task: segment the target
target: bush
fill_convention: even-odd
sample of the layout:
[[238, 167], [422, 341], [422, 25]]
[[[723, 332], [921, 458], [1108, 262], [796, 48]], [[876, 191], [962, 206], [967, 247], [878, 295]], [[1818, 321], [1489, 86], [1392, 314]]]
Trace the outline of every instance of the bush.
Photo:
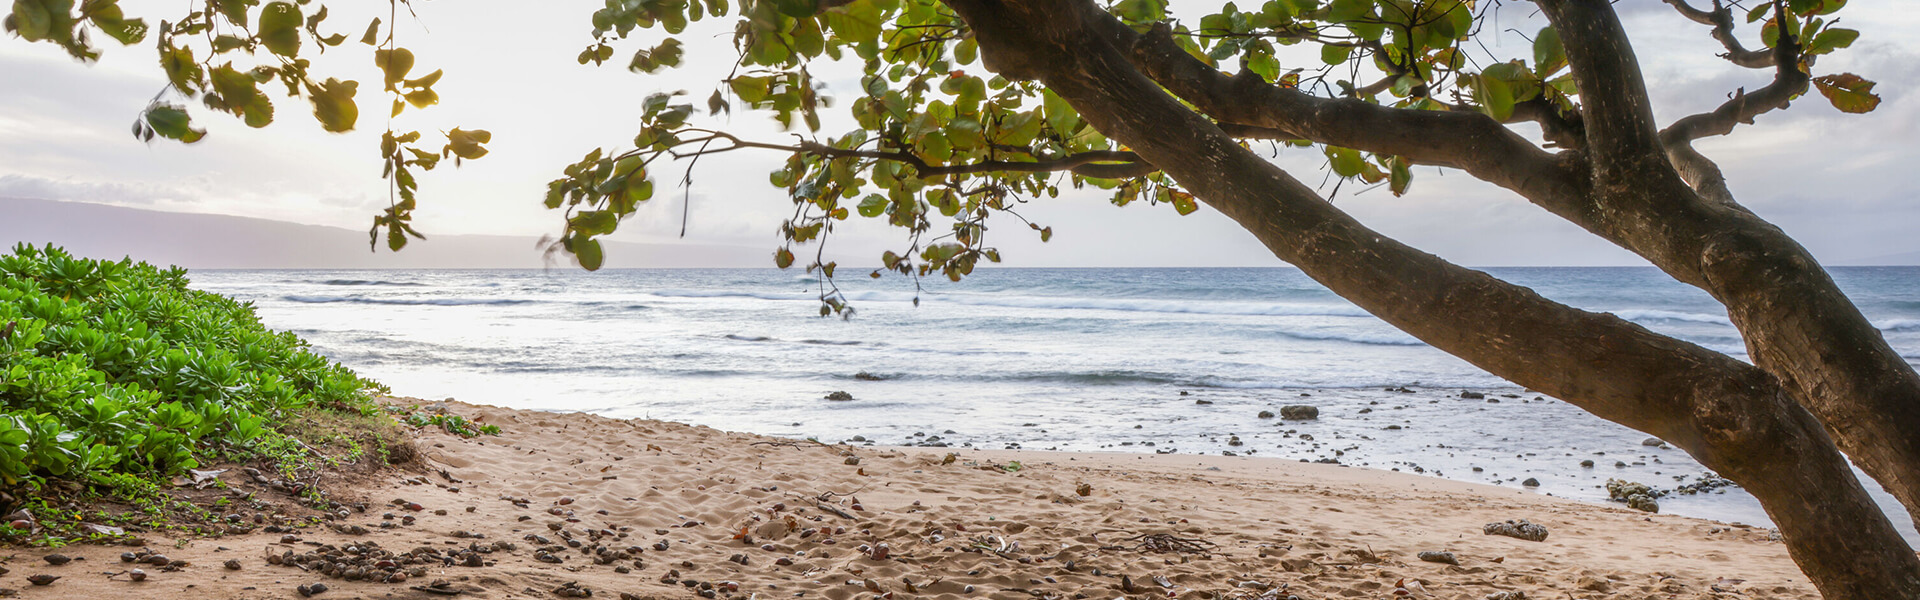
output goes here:
[[298, 337], [262, 327], [250, 304], [190, 288], [185, 269], [76, 258], [57, 248], [21, 245], [0, 259], [0, 489], [38, 486], [49, 478], [106, 486], [128, 474], [151, 478], [199, 466], [201, 458], [248, 456], [297, 411], [313, 409], [381, 416], [370, 394], [386, 388], [316, 354]]

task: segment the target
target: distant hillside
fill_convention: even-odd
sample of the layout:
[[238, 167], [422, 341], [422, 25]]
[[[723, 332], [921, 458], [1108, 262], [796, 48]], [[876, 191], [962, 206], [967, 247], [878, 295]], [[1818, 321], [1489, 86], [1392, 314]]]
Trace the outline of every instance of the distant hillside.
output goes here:
[[[57, 244], [83, 257], [116, 258], [127, 256], [157, 264], [174, 264], [191, 268], [400, 268], [538, 268], [546, 265], [533, 237], [441, 235], [411, 245], [401, 252], [368, 252], [366, 231], [224, 215], [165, 212], [97, 204], [9, 198], [0, 198], [0, 252], [20, 242]], [[607, 267], [758, 267], [770, 265], [769, 249], [740, 246], [606, 242]]]

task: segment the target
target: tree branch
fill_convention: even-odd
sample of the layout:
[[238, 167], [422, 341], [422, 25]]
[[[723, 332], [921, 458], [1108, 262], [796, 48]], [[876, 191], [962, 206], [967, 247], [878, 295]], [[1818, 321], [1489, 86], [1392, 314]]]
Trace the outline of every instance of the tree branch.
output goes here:
[[1598, 178], [1594, 185], [1609, 185], [1647, 176], [1651, 169], [1665, 168], [1664, 149], [1659, 142], [1643, 77], [1625, 31], [1609, 3], [1586, 0], [1537, 0], [1561, 39], [1573, 77], [1581, 93], [1581, 109], [1587, 140], [1585, 145]]
[[906, 151], [877, 151], [842, 149], [811, 141], [802, 141], [795, 145], [784, 145], [750, 141], [721, 131], [699, 130], [708, 136], [682, 140], [683, 144], [707, 142], [717, 139], [727, 141], [731, 146], [686, 153], [672, 152], [675, 158], [726, 152], [744, 148], [753, 148], [810, 154], [832, 158], [860, 158], [900, 162], [913, 167], [920, 177], [927, 178], [995, 172], [1044, 172], [1067, 171], [1087, 177], [1110, 179], [1121, 179], [1142, 176], [1158, 170], [1131, 151], [1091, 151], [1031, 162], [994, 160], [954, 165], [933, 165]]
[[1698, 23], [1713, 26], [1712, 37], [1721, 43], [1728, 52], [1720, 56], [1739, 66], [1758, 69], [1776, 66], [1775, 56], [1766, 49], [1747, 50], [1733, 33], [1734, 25], [1730, 9], [1722, 6], [1719, 0], [1713, 0], [1714, 10], [1704, 11], [1694, 8], [1684, 0], [1664, 0], [1687, 18]]
[[1143, 36], [1115, 21], [1098, 28], [1117, 48], [1131, 48], [1130, 61], [1144, 74], [1220, 123], [1224, 129], [1253, 138], [1282, 132], [1287, 139], [1301, 139], [1399, 157], [1416, 164], [1458, 168], [1544, 204], [1560, 203], [1562, 209], [1584, 210], [1566, 204], [1582, 197], [1579, 170], [1571, 167], [1568, 158], [1546, 152], [1485, 115], [1475, 112], [1426, 111], [1390, 108], [1352, 98], [1333, 99], [1314, 96], [1294, 88], [1276, 86], [1249, 72], [1231, 77], [1189, 55], [1173, 41], [1170, 29], [1160, 24]]
[[[1792, 99], [1807, 92], [1811, 76], [1800, 68], [1801, 45], [1795, 36], [1784, 32], [1768, 56], [1768, 63], [1775, 66], [1775, 81], [1749, 95], [1744, 89], [1736, 90], [1731, 99], [1711, 111], [1681, 118], [1661, 131], [1659, 135], [1669, 159], [1682, 178], [1707, 200], [1737, 207], [1719, 167], [1691, 146], [1692, 141], [1705, 137], [1729, 134], [1739, 124], [1752, 124], [1757, 116], [1775, 110], [1787, 108]], [[1717, 7], [1715, 14], [1724, 17], [1726, 9]], [[1679, 4], [1684, 0], [1668, 0]]]

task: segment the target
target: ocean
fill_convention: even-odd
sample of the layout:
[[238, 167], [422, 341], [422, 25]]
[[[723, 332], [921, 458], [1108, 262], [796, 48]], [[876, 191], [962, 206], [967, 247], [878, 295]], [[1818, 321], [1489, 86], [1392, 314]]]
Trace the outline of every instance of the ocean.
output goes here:
[[[1534, 479], [1539, 493], [1604, 503], [1610, 477], [1669, 489], [1700, 481], [1708, 472], [1679, 449], [1642, 445], [1648, 437], [1504, 381], [1403, 334], [1341, 299], [1293, 269], [999, 269], [981, 269], [963, 282], [880, 278], [843, 268], [835, 282], [856, 308], [852, 319], [818, 317], [821, 282], [800, 272], [768, 269], [646, 270], [195, 271], [195, 287], [253, 302], [269, 326], [296, 332], [325, 354], [407, 396], [631, 418], [654, 418], [787, 437], [877, 444], [1233, 455], [1329, 462], [1513, 487]], [[1742, 340], [1717, 302], [1651, 268], [1497, 268], [1491, 273], [1573, 306], [1607, 312], [1744, 360]], [[1841, 287], [1910, 362], [1920, 361], [1920, 267], [1832, 268]], [[1659, 499], [1663, 512], [1760, 525], [1769, 523], [1755, 501], [1735, 487]], [[1904, 510], [1868, 482], [1912, 544], [1920, 540]], [[1296, 421], [1261, 416], [1289, 405], [1314, 406], [1319, 419]], [[826, 400], [835, 391], [853, 400]]]

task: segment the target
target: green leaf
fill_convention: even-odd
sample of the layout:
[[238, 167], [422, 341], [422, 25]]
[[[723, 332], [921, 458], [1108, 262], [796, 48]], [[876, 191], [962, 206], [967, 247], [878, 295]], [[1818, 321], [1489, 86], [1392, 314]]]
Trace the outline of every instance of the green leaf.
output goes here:
[[1365, 169], [1365, 162], [1358, 150], [1350, 148], [1329, 146], [1327, 150], [1331, 168], [1338, 175], [1342, 177], [1356, 177]]
[[598, 240], [589, 238], [576, 239], [573, 245], [573, 252], [581, 267], [589, 271], [596, 271], [603, 266], [604, 256], [601, 244]]
[[147, 111], [145, 116], [147, 124], [160, 136], [190, 144], [200, 141], [205, 135], [205, 130], [192, 127], [190, 117], [182, 108], [172, 105], [159, 105]]
[[49, 10], [37, 0], [15, 0], [12, 14], [16, 31], [20, 36], [28, 41], [39, 41], [47, 39], [53, 30], [53, 18]]
[[412, 52], [405, 48], [396, 48], [391, 50], [377, 50], [374, 57], [376, 66], [382, 70], [385, 76], [385, 83], [388, 89], [392, 89], [395, 85], [403, 81], [414, 65], [415, 58]]
[[[326, 131], [340, 133], [352, 130], [357, 122], [358, 113], [357, 106], [353, 99], [357, 92], [357, 81], [342, 81], [330, 78], [320, 85], [308, 84], [307, 89], [309, 98], [314, 107], [314, 114]], [[268, 11], [273, 7], [269, 4]]]
[[1809, 55], [1826, 54], [1838, 49], [1849, 47], [1860, 35], [1857, 30], [1844, 28], [1832, 27], [1815, 36], [1807, 46], [1805, 52]]
[[1498, 121], [1504, 122], [1511, 117], [1515, 102], [1513, 90], [1509, 83], [1501, 78], [1482, 73], [1475, 81], [1475, 96], [1484, 111]]
[[778, 268], [784, 269], [791, 266], [795, 259], [793, 253], [786, 248], [781, 248], [775, 254], [775, 263]]
[[1542, 27], [1535, 38], [1533, 48], [1535, 64], [1534, 71], [1539, 77], [1544, 78], [1559, 70], [1566, 65], [1565, 51], [1557, 32], [1552, 26]]
[[830, 10], [825, 13], [828, 28], [841, 39], [850, 42], [858, 42], [878, 39], [882, 29], [882, 15], [880, 9], [873, 0], [856, 0], [850, 3]]
[[764, 0], [771, 3], [779, 13], [790, 17], [801, 18], [813, 16], [816, 11], [815, 0]]
[[1331, 65], [1339, 65], [1347, 62], [1351, 48], [1330, 44], [1322, 46], [1321, 53], [1321, 57], [1324, 63]]
[[870, 218], [879, 216], [883, 214], [889, 202], [887, 198], [878, 194], [868, 194], [857, 206], [857, 211], [861, 216]]
[[360, 41], [361, 43], [371, 46], [378, 44], [378, 35], [381, 19], [376, 16], [368, 25]]
[[300, 29], [303, 19], [299, 6], [283, 0], [277, 0], [262, 7], [257, 36], [271, 52], [286, 57], [297, 57], [300, 45]]
[[464, 130], [456, 128], [448, 132], [448, 140], [447, 151], [463, 159], [472, 160], [485, 156], [489, 151], [481, 145], [491, 141], [491, 133], [486, 130]]
[[1843, 112], [1859, 114], [1872, 111], [1880, 104], [1881, 98], [1872, 92], [1875, 82], [1867, 80], [1851, 73], [1842, 73], [1813, 78], [1812, 82], [1816, 87], [1835, 107]]

